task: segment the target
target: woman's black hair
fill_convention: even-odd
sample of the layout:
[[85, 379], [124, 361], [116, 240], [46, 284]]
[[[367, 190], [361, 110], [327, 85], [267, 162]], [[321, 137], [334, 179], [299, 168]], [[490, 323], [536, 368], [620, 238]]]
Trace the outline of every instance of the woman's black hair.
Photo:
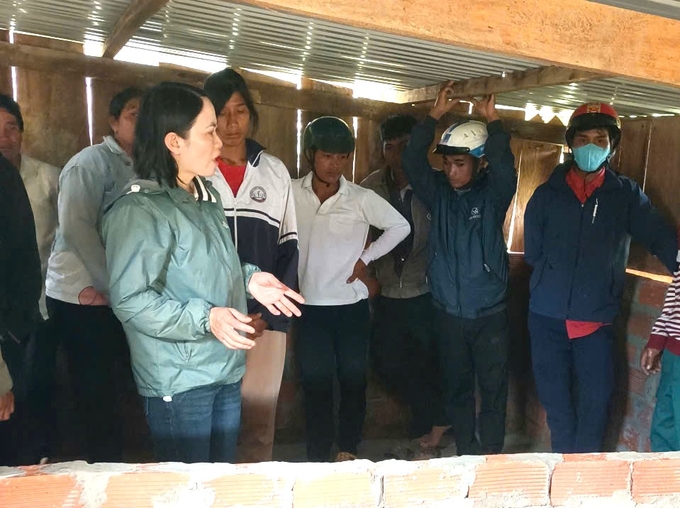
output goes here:
[[204, 89], [213, 104], [218, 117], [224, 107], [234, 93], [238, 93], [242, 96], [249, 111], [252, 132], [256, 132], [259, 122], [259, 116], [254, 104], [250, 91], [243, 77], [231, 68], [226, 68], [221, 71], [214, 73], [207, 78], [204, 83]]
[[144, 95], [144, 90], [136, 87], [128, 87], [115, 95], [111, 100], [109, 104], [109, 116], [118, 120], [124, 108], [130, 100], [140, 98]]
[[10, 115], [14, 116], [17, 122], [20, 132], [24, 132], [24, 124], [23, 119], [20, 108], [17, 102], [13, 98], [8, 95], [0, 94], [0, 109], [6, 110]]
[[178, 167], [175, 160], [165, 144], [166, 134], [173, 132], [185, 139], [194, 124], [204, 105], [203, 98], [208, 96], [201, 89], [187, 84], [172, 82], [165, 82], [153, 87], [143, 95], [135, 129], [134, 153], [135, 171], [140, 178], [156, 180], [159, 184], [177, 188]]

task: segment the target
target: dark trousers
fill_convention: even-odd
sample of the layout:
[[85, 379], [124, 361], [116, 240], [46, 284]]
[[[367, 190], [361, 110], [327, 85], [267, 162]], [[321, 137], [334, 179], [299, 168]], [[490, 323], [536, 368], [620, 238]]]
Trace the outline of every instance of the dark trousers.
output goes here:
[[414, 298], [400, 299], [381, 297], [375, 300], [370, 349], [370, 356], [373, 369], [380, 380], [410, 407], [412, 414], [409, 437], [413, 439], [429, 433], [440, 413], [438, 366], [433, 329], [434, 308], [429, 293]]
[[302, 306], [302, 316], [297, 319], [297, 331], [295, 339], [296, 356], [300, 369], [304, 396], [307, 442], [307, 456], [310, 461], [328, 461], [335, 434], [333, 385], [336, 374], [340, 389], [338, 441], [339, 450], [356, 454], [365, 417], [366, 393], [367, 350], [370, 332], [370, 315], [367, 299], [354, 304], [338, 306]]
[[9, 421], [0, 423], [0, 464], [9, 465], [38, 463], [41, 458], [50, 456], [50, 437], [55, 424], [51, 409], [53, 384], [50, 376], [54, 375], [52, 344], [53, 340], [50, 330], [50, 323], [39, 316], [35, 331], [19, 341], [9, 337], [0, 345], [14, 384], [12, 391], [15, 397], [15, 413]]
[[234, 462], [236, 454], [236, 445], [239, 431], [241, 410], [241, 382], [231, 384], [204, 386], [168, 397], [144, 397], [144, 408], [151, 433], [156, 459], [161, 462], [182, 462], [186, 463], [209, 462]]
[[64, 302], [47, 297], [52, 333], [62, 344], [66, 353], [70, 378], [75, 398], [76, 406], [84, 431], [83, 439], [85, 455], [90, 462], [117, 462], [122, 460], [123, 438], [123, 419], [121, 413], [124, 398], [132, 382], [128, 344], [121, 325], [109, 307], [77, 305]]
[[[474, 319], [456, 317], [436, 308], [435, 315], [435, 332], [438, 342], [443, 393], [444, 425], [453, 425], [453, 432], [459, 455], [501, 453], [504, 444], [508, 381], [507, 367], [508, 347], [508, 320], [506, 311]], [[479, 416], [479, 441], [476, 436], [475, 375], [479, 386], [481, 399], [481, 408]]]
[[603, 441], [607, 426], [608, 415], [614, 383], [613, 345], [614, 335], [612, 326], [605, 326], [588, 336], [575, 339], [568, 339], [565, 321], [529, 313], [529, 326], [533, 368], [539, 399], [546, 411], [551, 434], [552, 451], [556, 453], [585, 453], [601, 451]]

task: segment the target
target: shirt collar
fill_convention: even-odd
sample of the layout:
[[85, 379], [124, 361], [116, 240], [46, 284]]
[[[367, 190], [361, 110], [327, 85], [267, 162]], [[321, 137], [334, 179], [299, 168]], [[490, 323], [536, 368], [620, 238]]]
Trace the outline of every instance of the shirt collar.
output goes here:
[[216, 203], [217, 199], [206, 185], [202, 178], [198, 177], [194, 177], [193, 181], [194, 185], [194, 197], [196, 201], [200, 201]]
[[[302, 185], [303, 188], [308, 188], [312, 193], [313, 191], [312, 186], [313, 172], [310, 171], [304, 178], [303, 176]], [[344, 176], [341, 176], [339, 182], [339, 187], [338, 194], [347, 194], [349, 191], [349, 186]]]

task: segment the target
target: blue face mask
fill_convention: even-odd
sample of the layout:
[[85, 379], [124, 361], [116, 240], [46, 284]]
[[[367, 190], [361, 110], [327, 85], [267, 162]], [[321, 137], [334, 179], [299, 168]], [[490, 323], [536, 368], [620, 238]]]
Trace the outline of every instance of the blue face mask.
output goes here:
[[580, 169], [586, 172], [593, 172], [598, 170], [607, 159], [611, 151], [609, 146], [606, 148], [602, 148], [592, 143], [587, 145], [572, 149], [575, 162]]

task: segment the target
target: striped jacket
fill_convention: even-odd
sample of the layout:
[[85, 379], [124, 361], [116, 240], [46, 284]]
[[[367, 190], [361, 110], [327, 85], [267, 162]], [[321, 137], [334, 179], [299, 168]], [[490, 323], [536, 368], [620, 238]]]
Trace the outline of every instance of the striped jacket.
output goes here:
[[[292, 288], [297, 288], [298, 250], [297, 224], [290, 177], [286, 167], [279, 159], [265, 152], [263, 147], [252, 139], [246, 139], [247, 161], [248, 159], [244, 180], [235, 196], [218, 168], [209, 179], [221, 197], [225, 213], [240, 260], [257, 266], [263, 271], [272, 273], [282, 282]], [[288, 331], [289, 319], [284, 316], [274, 316], [255, 300], [249, 299], [248, 304], [248, 313], [262, 313], [262, 317], [269, 325], [269, 329], [277, 331]]]
[[[667, 291], [663, 308], [661, 315], [657, 319], [653, 326], [647, 346], [653, 348], [661, 350], [667, 349], [674, 354], [680, 355], [680, 268], [676, 268], [674, 273], [673, 280]], [[678, 253], [677, 261], [680, 262], [680, 249]]]

